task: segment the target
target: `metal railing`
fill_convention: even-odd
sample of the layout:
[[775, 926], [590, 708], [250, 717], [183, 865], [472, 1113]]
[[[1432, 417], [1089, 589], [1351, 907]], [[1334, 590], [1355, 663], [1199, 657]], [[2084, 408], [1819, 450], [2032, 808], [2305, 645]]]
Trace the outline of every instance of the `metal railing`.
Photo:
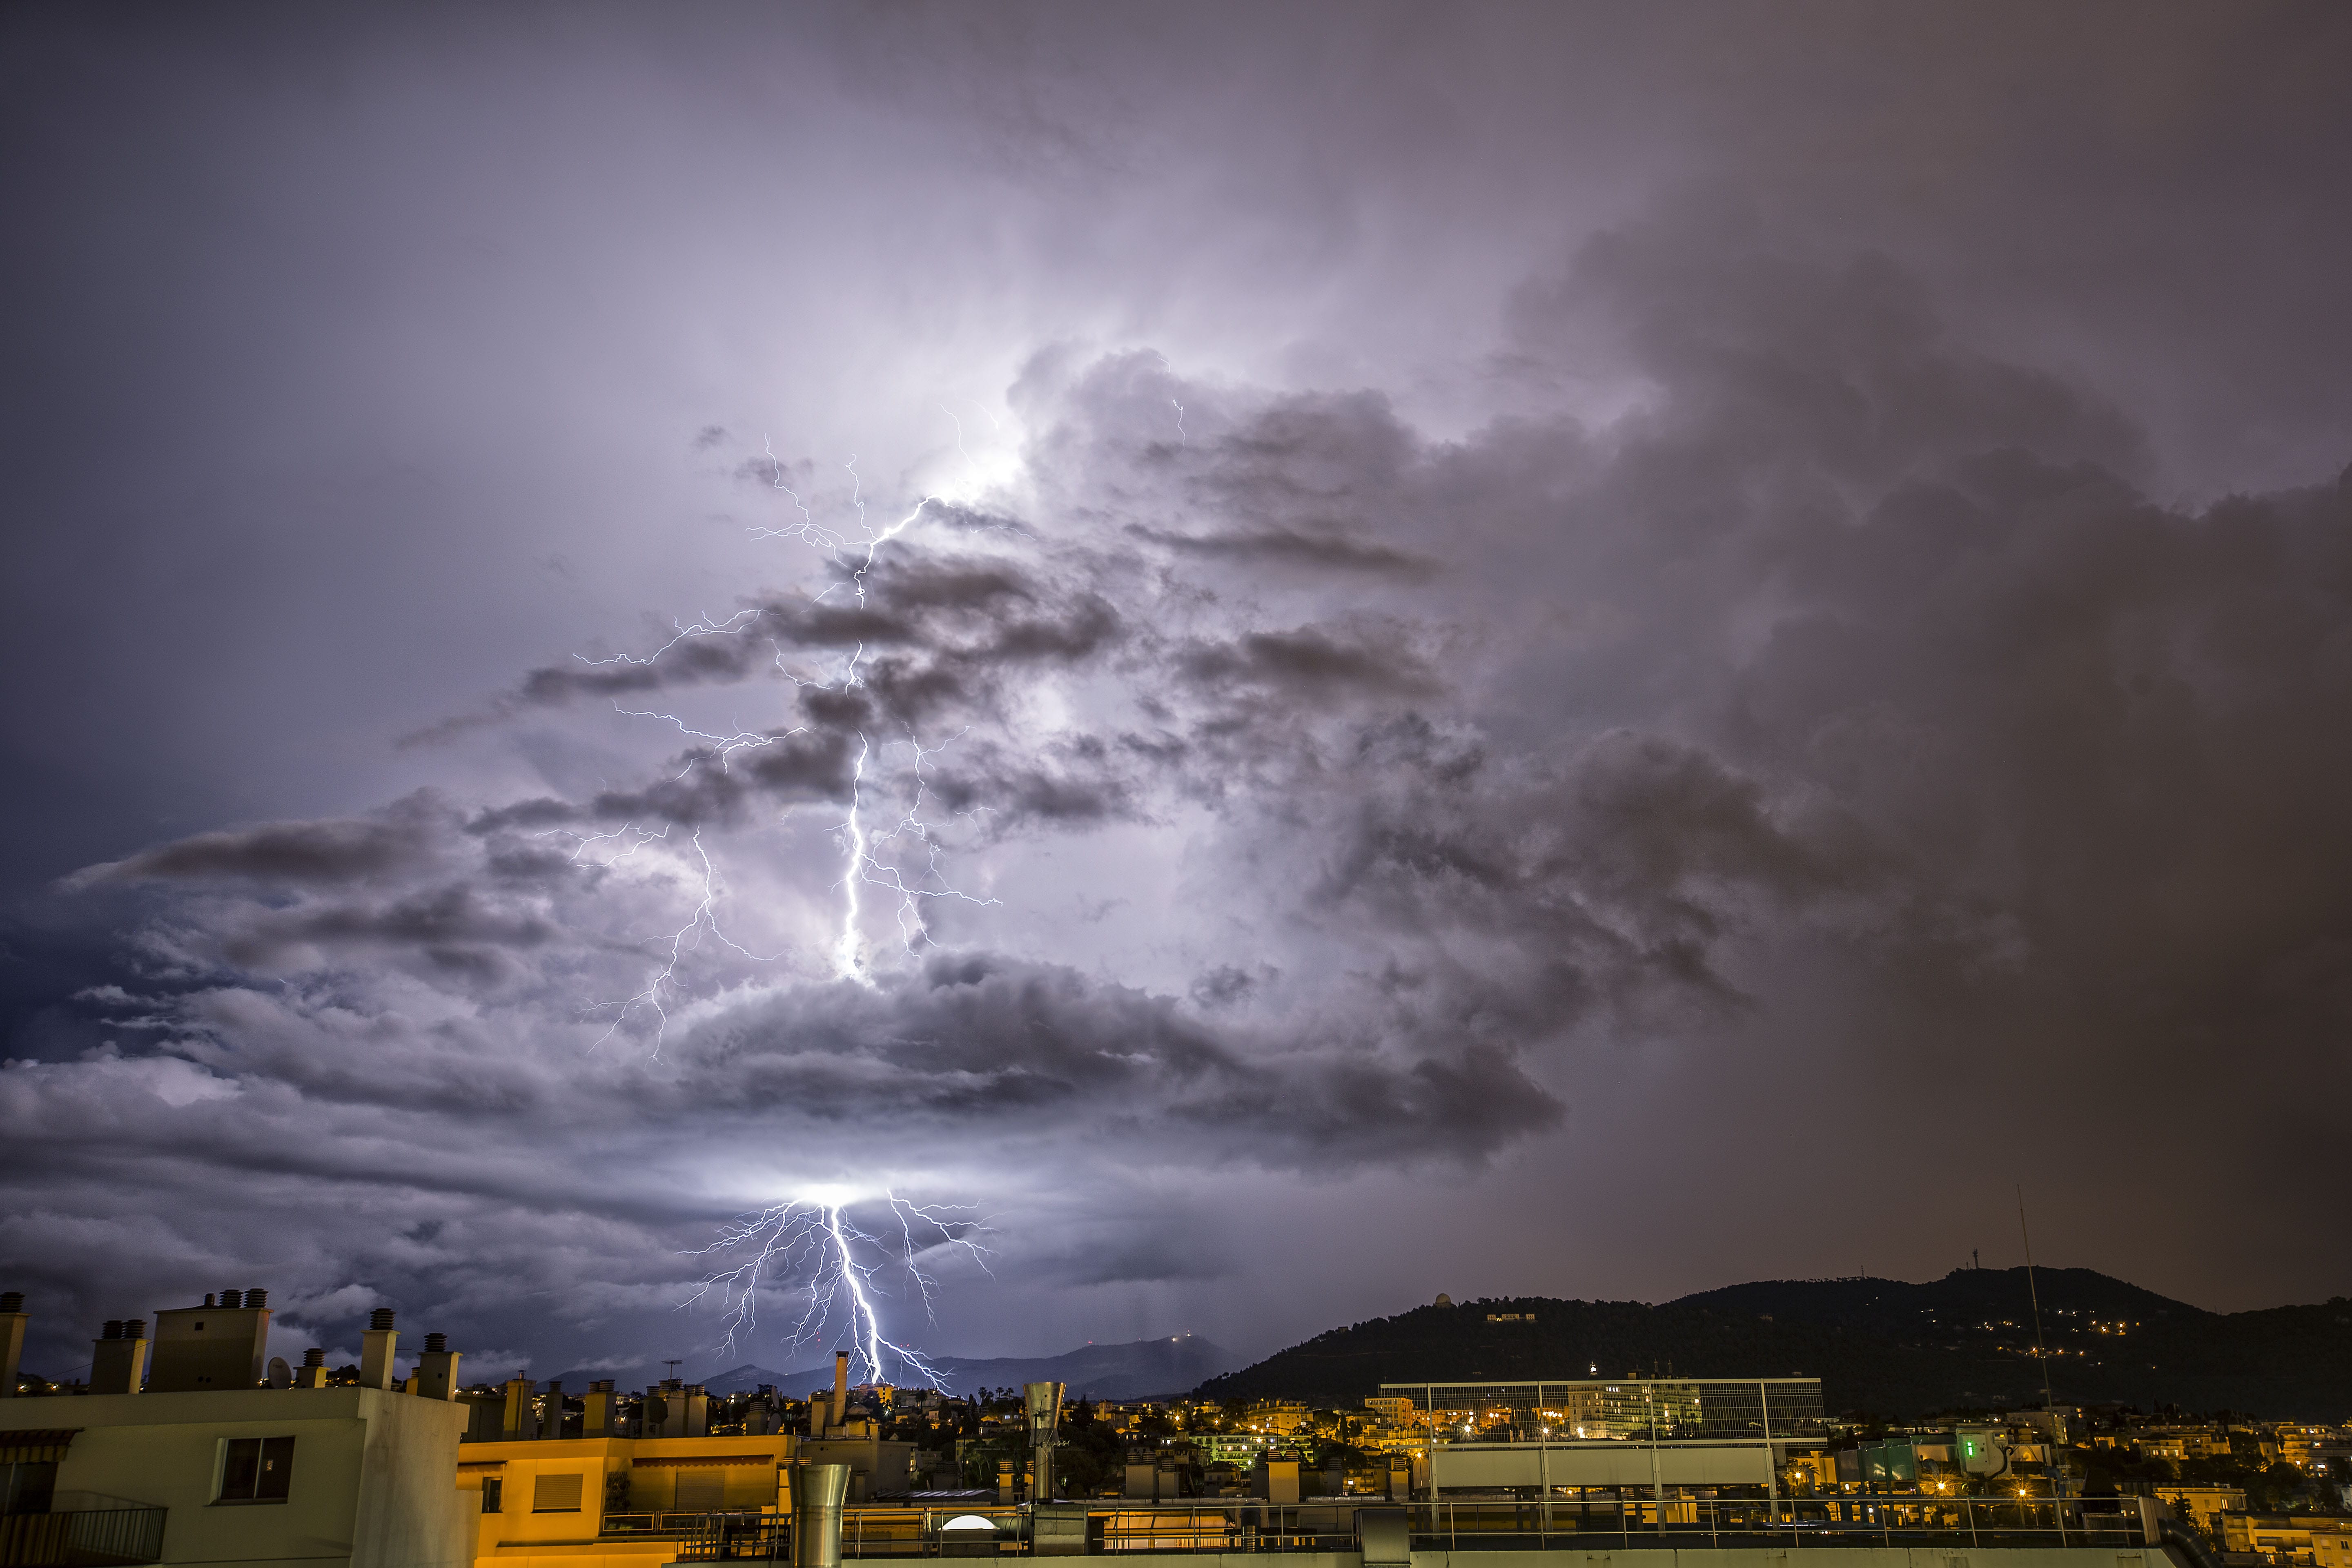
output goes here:
[[[1255, 1500], [1200, 1499], [1158, 1503], [1108, 1499], [1048, 1505], [1066, 1519], [1084, 1514], [1084, 1537], [1056, 1537], [1055, 1549], [1087, 1554], [1349, 1552], [1358, 1549], [1360, 1510], [1403, 1510], [1413, 1548], [1448, 1551], [1964, 1545], [1979, 1547], [2064, 1546], [2118, 1550], [2144, 1544], [2137, 1511], [2115, 1511], [2113, 1500], [1892, 1495], [1791, 1499], [1446, 1499], [1394, 1503], [1371, 1496], [1276, 1504]], [[842, 1510], [843, 1558], [1033, 1555], [1033, 1513], [1027, 1506], [990, 1505], [964, 1508], [852, 1505]], [[681, 1563], [791, 1559], [790, 1514], [774, 1509], [732, 1511], [607, 1516], [604, 1537], [675, 1538]], [[950, 1520], [987, 1519], [991, 1528], [946, 1529]]]
[[603, 1538], [621, 1537], [671, 1538], [693, 1535], [701, 1531], [706, 1521], [720, 1516], [704, 1510], [688, 1511], [656, 1511], [604, 1514], [600, 1533]]
[[789, 1560], [791, 1556], [791, 1517], [786, 1513], [762, 1510], [715, 1513], [699, 1516], [697, 1527], [677, 1542], [676, 1562], [704, 1562]]
[[9, 1568], [34, 1568], [37, 1565], [88, 1565], [96, 1568], [155, 1563], [161, 1559], [166, 1509], [125, 1501], [116, 1505], [0, 1516], [0, 1565]]
[[1447, 1500], [1405, 1503], [1415, 1545], [1452, 1550], [1641, 1547], [1716, 1547], [1968, 1544], [1974, 1546], [2064, 1546], [2121, 1548], [2144, 1542], [2138, 1513], [2116, 1510], [2116, 1500], [1892, 1495], [1765, 1499], [1592, 1498], [1529, 1500]]

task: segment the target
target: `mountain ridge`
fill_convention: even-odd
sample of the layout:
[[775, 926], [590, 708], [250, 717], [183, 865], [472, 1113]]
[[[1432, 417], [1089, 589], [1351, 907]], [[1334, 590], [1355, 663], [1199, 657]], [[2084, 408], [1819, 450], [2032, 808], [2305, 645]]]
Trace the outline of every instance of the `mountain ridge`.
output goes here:
[[[1087, 1344], [1058, 1355], [1044, 1357], [932, 1357], [949, 1393], [966, 1397], [982, 1387], [1015, 1386], [1034, 1381], [1060, 1381], [1067, 1384], [1067, 1397], [1121, 1400], [1172, 1396], [1239, 1363], [1240, 1356], [1202, 1337], [1188, 1334], [1108, 1344]], [[833, 1370], [830, 1359], [819, 1364], [780, 1372], [751, 1363], [694, 1378], [711, 1393], [742, 1393], [765, 1384], [794, 1398], [831, 1384]], [[604, 1374], [583, 1370], [565, 1373], [558, 1379], [569, 1389]]]
[[[2032, 1300], [2023, 1268], [1959, 1270], [1929, 1283], [1869, 1279], [1752, 1281], [1654, 1304], [1523, 1297], [1429, 1306], [1329, 1331], [1200, 1385], [1194, 1392], [1208, 1398], [1296, 1397], [1320, 1404], [1353, 1404], [1385, 1382], [1577, 1378], [1662, 1370], [1695, 1376], [1819, 1375], [1830, 1411], [1915, 1415], [1933, 1409], [2016, 1407], [2042, 1401], [2043, 1362], [2033, 1354]], [[2352, 1408], [2352, 1300], [2217, 1314], [2085, 1268], [2035, 1269], [2052, 1394], [2061, 1405], [2114, 1403], [2247, 1411], [2279, 1419], [2341, 1420]]]

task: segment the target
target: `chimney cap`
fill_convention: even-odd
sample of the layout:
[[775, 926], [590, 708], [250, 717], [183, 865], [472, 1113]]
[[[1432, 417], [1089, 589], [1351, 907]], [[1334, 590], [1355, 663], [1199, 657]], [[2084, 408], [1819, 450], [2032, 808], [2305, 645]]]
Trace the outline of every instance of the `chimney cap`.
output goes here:
[[241, 1307], [241, 1291], [235, 1289], [229, 1289], [219, 1292], [219, 1306], [224, 1309], [236, 1309]]
[[124, 1320], [123, 1331], [125, 1338], [132, 1340], [143, 1340], [146, 1336], [146, 1321], [142, 1319]]
[[446, 1334], [442, 1332], [429, 1332], [425, 1337], [424, 1349], [428, 1352], [445, 1352], [447, 1349]]
[[0, 1294], [0, 1312], [10, 1313], [22, 1313], [24, 1310], [24, 1297], [22, 1292], [12, 1290]]
[[323, 1367], [325, 1361], [325, 1354], [323, 1347], [315, 1346], [305, 1350], [303, 1353], [303, 1366], [308, 1367]]
[[394, 1329], [395, 1313], [394, 1309], [380, 1307], [370, 1311], [369, 1329], [373, 1332]]
[[102, 1324], [101, 1339], [107, 1341], [115, 1341], [123, 1338], [123, 1325], [121, 1320], [109, 1320]]
[[244, 1293], [244, 1305], [249, 1310], [265, 1308], [267, 1301], [267, 1290], [262, 1289], [247, 1289]]

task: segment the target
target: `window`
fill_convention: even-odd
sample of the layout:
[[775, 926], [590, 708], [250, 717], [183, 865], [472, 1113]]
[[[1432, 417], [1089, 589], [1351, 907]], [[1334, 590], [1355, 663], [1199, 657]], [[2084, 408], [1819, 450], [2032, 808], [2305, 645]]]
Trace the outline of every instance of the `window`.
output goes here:
[[283, 1502], [289, 1496], [295, 1438], [282, 1437], [226, 1439], [218, 1501], [224, 1503]]
[[534, 1479], [531, 1510], [535, 1513], [554, 1512], [577, 1512], [582, 1510], [583, 1477], [579, 1472], [564, 1474], [541, 1474]]
[[49, 1511], [55, 1486], [56, 1463], [47, 1461], [20, 1461], [0, 1465], [0, 1514], [44, 1514]]
[[485, 1513], [498, 1513], [502, 1511], [502, 1493], [503, 1479], [496, 1476], [484, 1477], [481, 1489], [482, 1494], [481, 1511]]

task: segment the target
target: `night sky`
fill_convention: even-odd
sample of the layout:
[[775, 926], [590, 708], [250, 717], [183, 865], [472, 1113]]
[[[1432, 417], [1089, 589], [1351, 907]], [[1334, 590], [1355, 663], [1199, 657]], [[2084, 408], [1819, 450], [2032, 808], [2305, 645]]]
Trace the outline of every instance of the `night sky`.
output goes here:
[[886, 1191], [985, 1222], [989, 1263], [939, 1247], [932, 1318], [900, 1268], [877, 1276], [893, 1333], [945, 1354], [1022, 1354], [1189, 1331], [1251, 1353], [1446, 1292], [1657, 1299], [1740, 1280], [2014, 1265], [2022, 1184], [2038, 1261], [2094, 1268], [2222, 1310], [2352, 1291], [2352, 10], [2330, 5], [1324, 5], [9, 6], [0, 22], [9, 710], [0, 885], [0, 1280], [37, 1313], [28, 1367], [75, 1374], [99, 1323], [252, 1284], [272, 1289], [279, 1350], [354, 1354], [367, 1308], [449, 1333], [476, 1373], [795, 1364], [796, 1273], [776, 1269], [731, 1353], [698, 1256], [736, 1215], [813, 1197], [888, 1236]]

